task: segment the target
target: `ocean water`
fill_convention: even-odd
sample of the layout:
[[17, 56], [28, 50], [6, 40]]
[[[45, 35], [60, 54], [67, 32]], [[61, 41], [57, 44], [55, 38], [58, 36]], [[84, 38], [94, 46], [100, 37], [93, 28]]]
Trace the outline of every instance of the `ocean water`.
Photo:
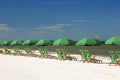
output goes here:
[[66, 53], [75, 54], [80, 54], [79, 50], [89, 50], [92, 55], [94, 55], [107, 56], [108, 58], [109, 54], [108, 52], [112, 50], [115, 51], [120, 51], [120, 46], [111, 45], [107, 46], [105, 45], [101, 45], [103, 46], [0, 46], [0, 48], [11, 48], [9, 49], [17, 48], [21, 49], [30, 48], [32, 50], [38, 50], [40, 48], [45, 48], [48, 50], [46, 51], [51, 51], [56, 52], [56, 49], [64, 49]]

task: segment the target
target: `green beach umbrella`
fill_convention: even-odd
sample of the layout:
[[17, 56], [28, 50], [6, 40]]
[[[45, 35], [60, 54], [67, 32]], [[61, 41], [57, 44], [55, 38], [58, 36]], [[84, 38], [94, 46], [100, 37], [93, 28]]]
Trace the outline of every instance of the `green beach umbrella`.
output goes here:
[[23, 41], [21, 40], [15, 40], [11, 42], [11, 45], [22, 45]]
[[79, 40], [76, 44], [76, 45], [85, 46], [96, 46], [101, 45], [101, 43], [98, 39], [92, 38], [83, 38]]
[[39, 40], [36, 44], [36, 45], [41, 46], [46, 46], [54, 44], [53, 43], [53, 41], [52, 40], [42, 39], [44, 40]]
[[117, 37], [112, 37], [105, 41], [105, 44], [108, 45], [120, 45], [120, 36], [115, 36]]
[[3, 41], [0, 41], [0, 45], [3, 45]]
[[72, 39], [63, 38], [61, 39], [59, 39], [54, 42], [53, 45], [61, 46], [65, 46], [74, 45], [74, 41], [70, 40]]
[[37, 40], [25, 40], [23, 43], [23, 45], [35, 45], [37, 42]]
[[10, 45], [11, 41], [7, 41], [6, 39], [6, 41], [2, 41], [2, 45]]

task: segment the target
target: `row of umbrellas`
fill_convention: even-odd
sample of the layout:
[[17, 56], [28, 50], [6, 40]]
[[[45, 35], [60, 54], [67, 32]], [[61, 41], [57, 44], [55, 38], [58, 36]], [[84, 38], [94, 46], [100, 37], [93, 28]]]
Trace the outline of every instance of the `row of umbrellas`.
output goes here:
[[43, 39], [45, 40], [38, 40], [40, 41], [34, 40], [27, 40], [23, 41], [21, 40], [7, 41], [0, 41], [0, 45], [40, 45], [41, 46], [52, 45], [53, 41], [51, 40]]
[[[83, 38], [76, 42], [70, 39], [64, 38], [60, 39], [59, 39], [55, 41], [50, 40], [46, 39], [40, 40], [39, 41], [35, 40], [27, 40], [23, 41], [21, 40], [7, 41], [0, 41], [0, 45], [32, 45], [43, 46], [54, 45], [63, 46], [67, 46], [72, 45], [70, 46], [75, 45], [76, 45], [80, 46], [78, 45], [83, 46], [98, 46], [102, 44], [101, 41], [97, 40], [99, 39], [91, 38]], [[112, 37], [105, 41], [105, 44], [108, 45], [113, 45], [111, 44], [116, 45], [120, 45], [120, 36], [116, 36], [118, 37]]]

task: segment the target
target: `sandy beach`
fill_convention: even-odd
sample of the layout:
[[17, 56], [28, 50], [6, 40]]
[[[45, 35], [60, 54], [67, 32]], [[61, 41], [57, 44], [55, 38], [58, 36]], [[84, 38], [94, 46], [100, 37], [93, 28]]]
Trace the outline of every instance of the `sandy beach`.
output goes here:
[[[16, 56], [8, 55], [4, 55], [0, 54], [0, 80], [109, 80], [118, 80], [120, 78], [119, 73], [120, 75], [120, 66], [109, 66], [108, 62], [109, 63], [110, 62], [109, 58], [103, 59], [102, 57], [104, 63], [103, 64], [91, 63], [85, 63], [77, 61], [67, 61], [69, 60], [62, 61], [54, 59], [45, 59], [32, 57]], [[73, 56], [75, 56], [74, 54]], [[98, 58], [100, 58], [99, 56]]]

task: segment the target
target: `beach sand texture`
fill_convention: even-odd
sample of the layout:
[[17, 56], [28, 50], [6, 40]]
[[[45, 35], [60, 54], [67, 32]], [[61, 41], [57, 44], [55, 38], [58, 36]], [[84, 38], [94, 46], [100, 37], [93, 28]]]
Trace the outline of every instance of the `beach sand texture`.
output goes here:
[[[54, 59], [46, 59], [31, 57], [18, 56], [4, 55], [0, 54], [0, 80], [119, 80], [120, 78], [120, 66], [109, 66], [109, 64], [107, 64], [111, 61], [108, 58], [103, 60], [104, 62], [103, 64], [91, 63], [84, 63], [77, 61], [67, 61], [69, 60], [62, 61]], [[102, 57], [101, 59], [103, 59]]]

